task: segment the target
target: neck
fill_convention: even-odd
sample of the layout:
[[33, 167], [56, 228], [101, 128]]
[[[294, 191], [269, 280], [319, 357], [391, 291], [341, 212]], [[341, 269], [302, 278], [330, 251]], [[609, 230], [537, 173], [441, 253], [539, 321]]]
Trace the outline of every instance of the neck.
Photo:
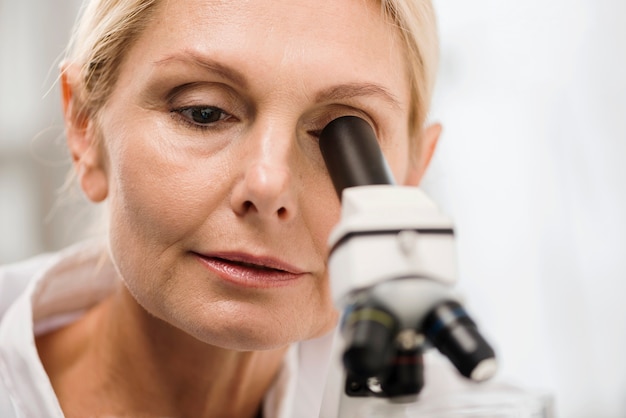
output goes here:
[[66, 416], [106, 415], [145, 416], [186, 416], [255, 417], [260, 409], [262, 400], [278, 371], [287, 348], [258, 352], [242, 352], [227, 350], [203, 343], [149, 314], [138, 305], [122, 285], [120, 290], [100, 304], [79, 321], [54, 333], [39, 338], [37, 342], [41, 357]]

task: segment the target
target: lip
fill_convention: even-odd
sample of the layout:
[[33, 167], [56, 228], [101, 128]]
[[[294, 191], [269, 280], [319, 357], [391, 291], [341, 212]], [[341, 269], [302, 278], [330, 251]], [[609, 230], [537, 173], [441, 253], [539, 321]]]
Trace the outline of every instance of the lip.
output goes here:
[[225, 281], [244, 287], [265, 288], [286, 286], [292, 284], [300, 278], [306, 273], [300, 269], [290, 264], [278, 259], [272, 257], [258, 256], [242, 253], [217, 253], [203, 254], [193, 253], [201, 264], [210, 271]]

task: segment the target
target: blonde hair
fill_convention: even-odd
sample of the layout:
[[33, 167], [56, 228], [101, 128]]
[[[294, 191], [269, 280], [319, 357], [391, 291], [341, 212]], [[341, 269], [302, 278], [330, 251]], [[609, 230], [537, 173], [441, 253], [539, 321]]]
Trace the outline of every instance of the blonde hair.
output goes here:
[[67, 50], [67, 54], [64, 62], [80, 65], [80, 79], [82, 86], [79, 107], [80, 111], [93, 115], [103, 107], [114, 88], [117, 80], [118, 70], [125, 57], [125, 53], [150, 22], [154, 14], [158, 0], [86, 0]]
[[380, 0], [385, 15], [397, 26], [406, 48], [411, 100], [411, 105], [409, 121], [409, 133], [413, 135], [418, 134], [424, 125], [431, 102], [438, 70], [439, 58], [439, 45], [435, 15], [431, 0]]
[[[102, 107], [110, 95], [116, 83], [119, 67], [131, 45], [153, 18], [156, 8], [163, 0], [88, 0], [82, 12], [69, 46], [66, 61], [76, 63], [81, 67], [81, 79], [84, 85], [80, 108], [90, 114], [97, 113]], [[380, 0], [383, 13], [398, 28], [402, 40], [406, 45], [408, 71], [411, 90], [411, 105], [409, 123], [409, 131], [413, 137], [423, 127], [431, 101], [438, 65], [438, 39], [433, 7], [430, 0]]]

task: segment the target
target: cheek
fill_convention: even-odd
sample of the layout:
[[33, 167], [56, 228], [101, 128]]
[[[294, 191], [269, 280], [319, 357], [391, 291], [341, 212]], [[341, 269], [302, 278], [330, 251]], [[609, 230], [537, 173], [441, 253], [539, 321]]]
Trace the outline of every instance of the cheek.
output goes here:
[[222, 162], [224, 158], [197, 159], [170, 146], [164, 146], [166, 136], [154, 130], [145, 129], [140, 132], [128, 130], [122, 133], [110, 131], [106, 138], [110, 155], [109, 179], [110, 183], [109, 210], [110, 223], [109, 236], [111, 253], [117, 267], [134, 297], [147, 309], [155, 315], [163, 309], [160, 295], [176, 282], [175, 278], [182, 276], [189, 267], [187, 260], [181, 261], [180, 255], [186, 251], [195, 235], [224, 201], [229, 189], [228, 183], [229, 169]]
[[[298, 208], [305, 226], [306, 230], [310, 233], [315, 247], [318, 251], [318, 256], [327, 261], [328, 251], [328, 239], [332, 229], [336, 226], [340, 219], [341, 207], [340, 200], [337, 195], [331, 179], [320, 154], [318, 163], [311, 166], [311, 170], [303, 172], [300, 176], [299, 180], [302, 184], [299, 195]], [[303, 167], [307, 165], [302, 161], [298, 161], [296, 166]]]
[[383, 152], [394, 176], [396, 183], [400, 185], [404, 184], [411, 169], [411, 155], [410, 155], [412, 148], [407, 140], [397, 140], [388, 145], [382, 147]]
[[307, 227], [311, 234], [314, 245], [318, 252], [317, 256], [324, 261], [324, 268], [327, 269], [327, 261], [329, 253], [328, 241], [330, 234], [339, 221], [340, 217], [340, 204], [338, 198], [334, 195], [328, 195], [318, 194], [310, 199], [307, 205], [302, 207], [303, 217]]
[[133, 233], [147, 241], [171, 244], [199, 226], [223, 199], [228, 187], [224, 180], [228, 175], [220, 159], [207, 159], [200, 163], [175, 150], [152, 144], [164, 142], [155, 136], [145, 133], [113, 138], [120, 143], [111, 150], [116, 154], [111, 156], [112, 163], [109, 177], [112, 184], [110, 201], [112, 228], [118, 227]]

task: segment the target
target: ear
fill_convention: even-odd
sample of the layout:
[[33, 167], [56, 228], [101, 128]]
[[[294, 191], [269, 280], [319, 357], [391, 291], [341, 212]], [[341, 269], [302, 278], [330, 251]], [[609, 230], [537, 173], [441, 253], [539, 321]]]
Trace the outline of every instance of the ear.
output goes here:
[[103, 147], [97, 139], [96, 124], [89, 112], [83, 106], [81, 99], [82, 85], [80, 81], [80, 67], [75, 64], [64, 64], [61, 69], [61, 81], [62, 101], [67, 144], [72, 158], [75, 171], [82, 190], [89, 199], [94, 202], [102, 202], [108, 194], [108, 186]]
[[443, 127], [437, 123], [424, 128], [416, 152], [418, 153], [416, 158], [412, 158], [410, 164], [409, 171], [403, 185], [418, 186], [424, 175], [430, 163], [433, 156]]

